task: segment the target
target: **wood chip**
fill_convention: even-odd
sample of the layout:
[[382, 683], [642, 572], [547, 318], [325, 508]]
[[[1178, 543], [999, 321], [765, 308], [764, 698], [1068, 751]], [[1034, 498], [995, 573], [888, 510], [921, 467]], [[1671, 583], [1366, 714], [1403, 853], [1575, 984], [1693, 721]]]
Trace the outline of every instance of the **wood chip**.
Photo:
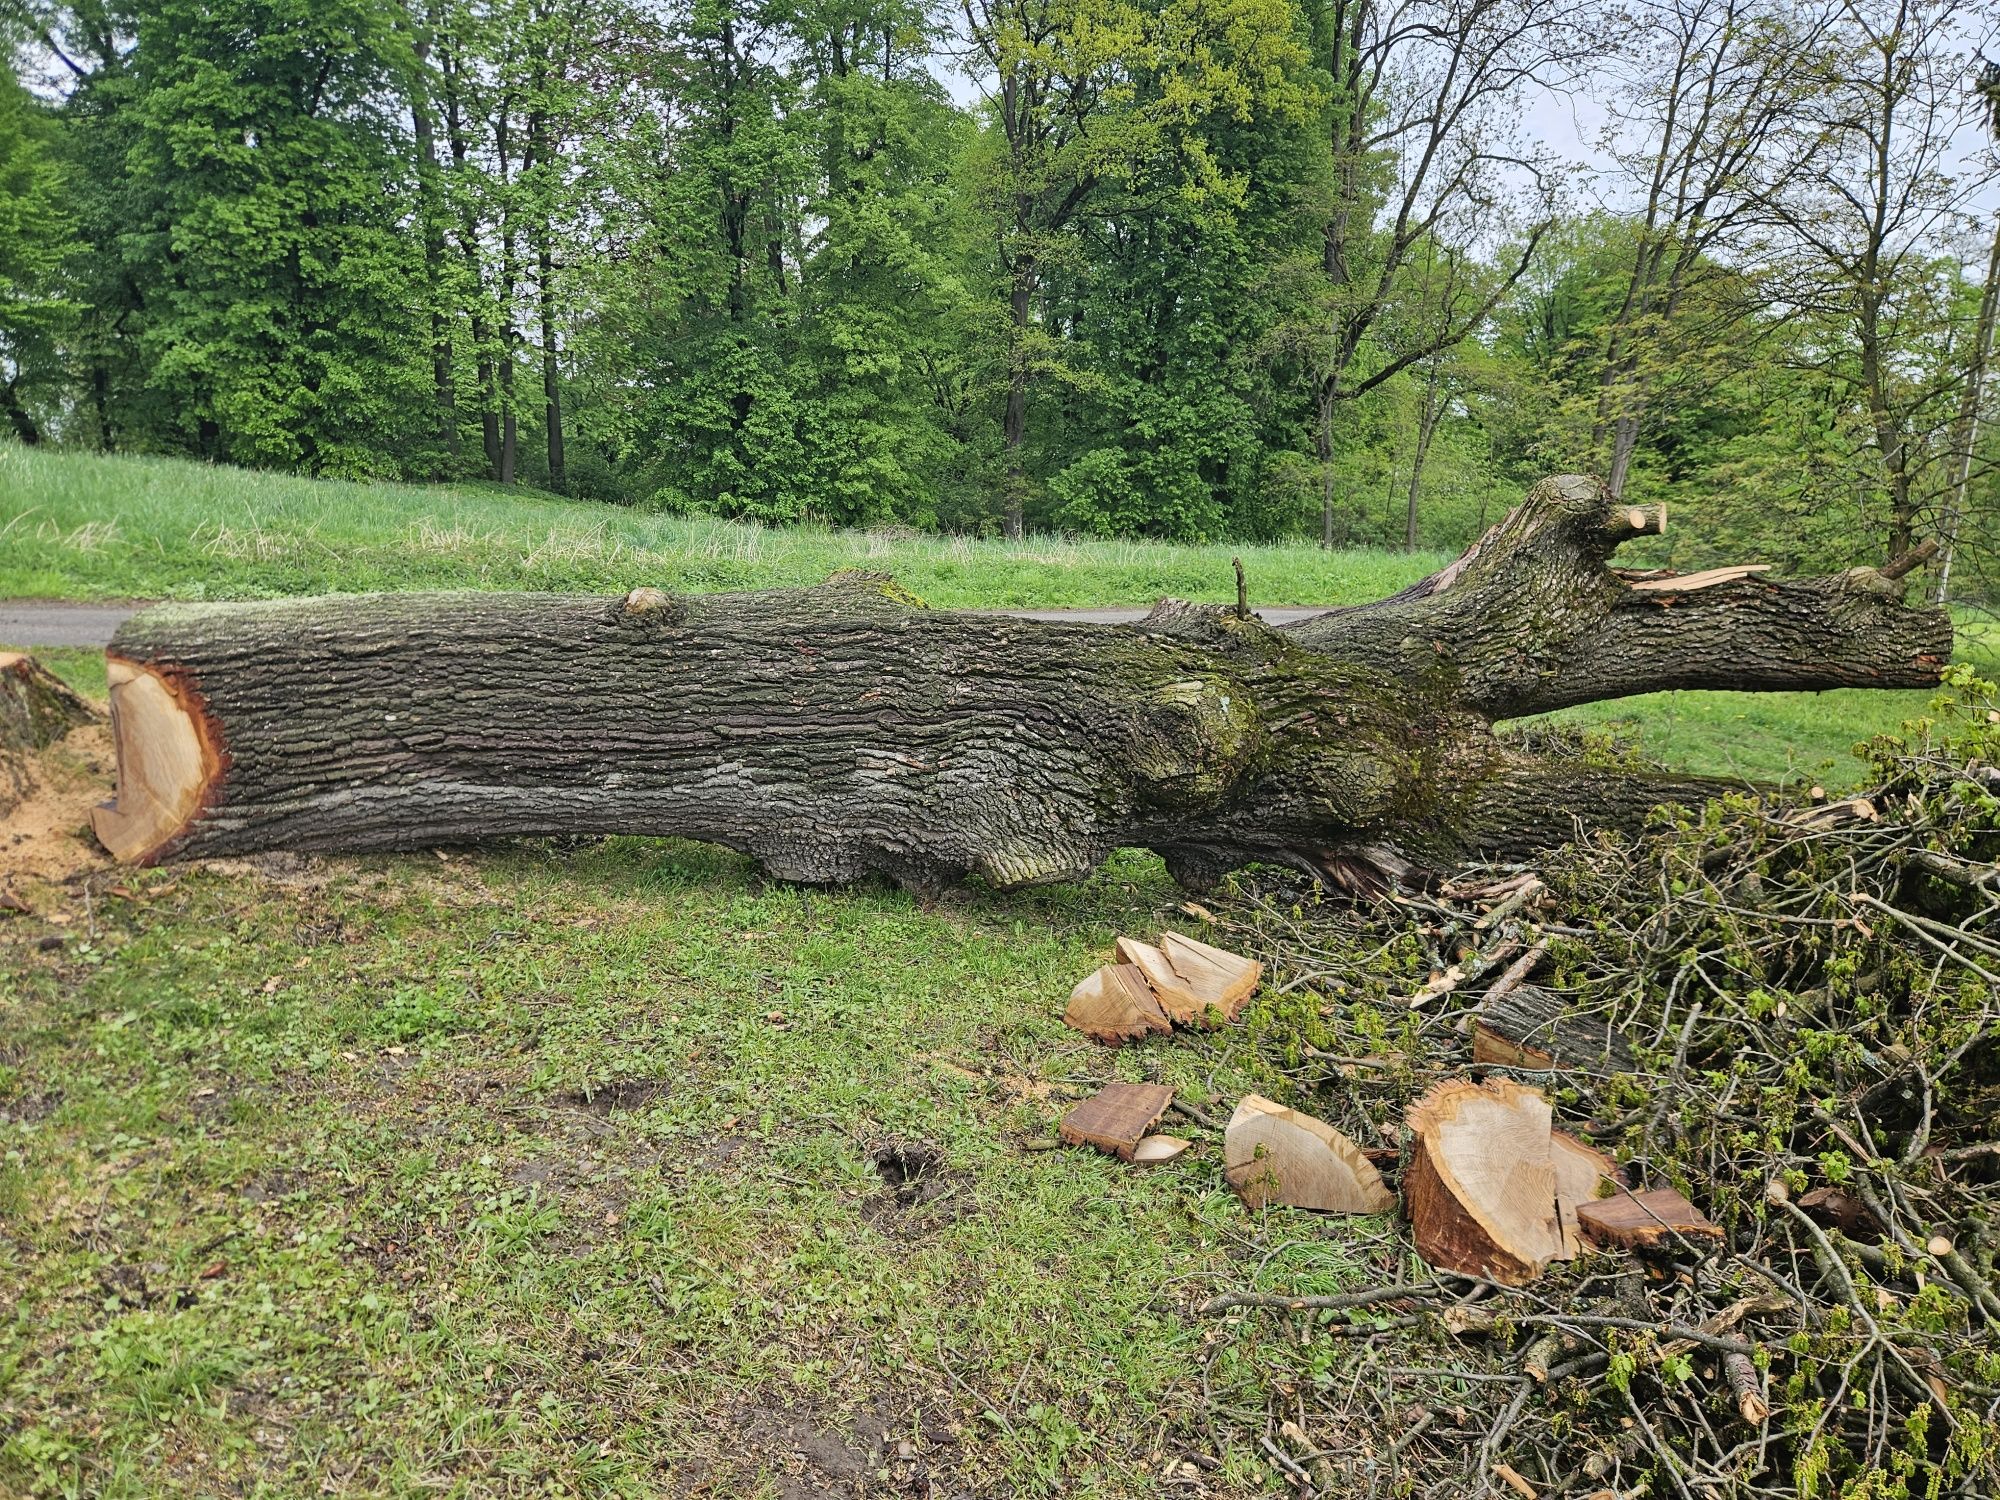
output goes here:
[[1185, 1139], [1165, 1134], [1151, 1134], [1140, 1140], [1134, 1150], [1132, 1160], [1139, 1165], [1154, 1165], [1172, 1161], [1188, 1149], [1191, 1143]]
[[1063, 1119], [1058, 1132], [1062, 1140], [1073, 1145], [1089, 1145], [1131, 1162], [1139, 1142], [1147, 1136], [1172, 1101], [1174, 1090], [1164, 1085], [1112, 1083], [1071, 1110]]
[[1628, 587], [1638, 593], [1686, 593], [1734, 581], [1771, 570], [1772, 564], [1757, 563], [1715, 568], [1688, 574], [1663, 577], [1651, 577], [1627, 583]]
[[1375, 1166], [1352, 1140], [1322, 1121], [1256, 1094], [1241, 1099], [1224, 1132], [1225, 1176], [1250, 1208], [1279, 1204], [1324, 1212], [1386, 1213], [1395, 1203]]

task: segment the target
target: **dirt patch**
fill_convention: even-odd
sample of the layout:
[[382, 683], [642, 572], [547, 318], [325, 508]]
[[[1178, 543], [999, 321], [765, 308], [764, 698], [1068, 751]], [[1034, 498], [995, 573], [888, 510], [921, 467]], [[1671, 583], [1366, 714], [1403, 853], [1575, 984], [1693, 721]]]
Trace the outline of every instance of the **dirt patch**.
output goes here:
[[796, 1408], [759, 1406], [742, 1413], [735, 1424], [745, 1452], [757, 1454], [758, 1471], [782, 1500], [816, 1500], [831, 1495], [940, 1497], [972, 1493], [950, 1477], [957, 1455], [957, 1439], [948, 1425], [916, 1408], [899, 1412], [887, 1400], [878, 1399], [870, 1406], [846, 1415]]
[[956, 1221], [972, 1210], [969, 1174], [949, 1166], [942, 1149], [928, 1142], [891, 1140], [873, 1147], [867, 1159], [883, 1183], [883, 1190], [864, 1205], [861, 1215], [879, 1231], [899, 1237], [923, 1235]]
[[559, 1096], [563, 1102], [600, 1116], [608, 1116], [614, 1112], [635, 1110], [666, 1094], [671, 1086], [665, 1079], [623, 1079], [566, 1091]]

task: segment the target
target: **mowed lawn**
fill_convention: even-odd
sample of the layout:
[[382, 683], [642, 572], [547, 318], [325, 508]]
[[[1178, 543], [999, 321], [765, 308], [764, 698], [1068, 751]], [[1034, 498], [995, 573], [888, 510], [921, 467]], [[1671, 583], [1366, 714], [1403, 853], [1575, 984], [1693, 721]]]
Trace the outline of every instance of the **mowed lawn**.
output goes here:
[[[1059, 1024], [1063, 998], [1119, 931], [1153, 930], [1176, 897], [1157, 861], [1128, 856], [1086, 884], [1006, 898], [967, 893], [930, 908], [882, 887], [823, 893], [767, 884], [737, 857], [682, 843], [617, 840], [572, 853], [545, 847], [476, 858], [337, 861], [302, 872], [172, 869], [31, 892], [32, 913], [0, 921], [0, 1494], [610, 1494], [793, 1495], [870, 1492], [979, 1493], [1146, 1494], [1196, 1436], [1204, 1330], [1189, 1309], [1216, 1288], [1252, 1279], [1264, 1243], [1298, 1241], [1263, 1272], [1288, 1284], [1345, 1285], [1352, 1259], [1320, 1220], [1248, 1215], [1220, 1181], [1215, 1136], [1173, 1168], [1143, 1172], [1083, 1150], [1045, 1150], [1060, 1110], [1110, 1078], [1166, 1080], [1215, 1111], [1255, 1084], [1228, 1039], [1105, 1052]], [[1215, 1494], [1258, 1494], [1269, 1475], [1248, 1451], [1206, 1479]], [[899, 1196], [897, 1162], [935, 1165]], [[1226, 1390], [1250, 1378], [1229, 1362], [1206, 1373]]]

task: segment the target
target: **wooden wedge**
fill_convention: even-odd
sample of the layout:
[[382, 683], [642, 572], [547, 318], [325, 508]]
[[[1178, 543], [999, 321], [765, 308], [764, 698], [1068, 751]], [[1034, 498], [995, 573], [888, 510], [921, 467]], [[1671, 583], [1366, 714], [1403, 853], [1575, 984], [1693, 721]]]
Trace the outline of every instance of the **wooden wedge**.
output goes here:
[[1101, 1043], [1113, 1046], [1157, 1032], [1170, 1032], [1171, 1024], [1140, 969], [1127, 963], [1100, 967], [1074, 988], [1064, 1018], [1066, 1023]]
[[1386, 1212], [1395, 1204], [1378, 1171], [1352, 1140], [1322, 1121], [1258, 1095], [1247, 1095], [1238, 1105], [1224, 1133], [1225, 1177], [1250, 1208], [1274, 1203], [1327, 1212], [1370, 1213]]

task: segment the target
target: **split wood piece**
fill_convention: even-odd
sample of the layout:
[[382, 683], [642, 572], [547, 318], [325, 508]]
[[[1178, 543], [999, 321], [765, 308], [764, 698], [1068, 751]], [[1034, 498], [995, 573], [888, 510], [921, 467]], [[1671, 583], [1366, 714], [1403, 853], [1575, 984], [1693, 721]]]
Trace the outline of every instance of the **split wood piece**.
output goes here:
[[1120, 965], [1137, 969], [1142, 975], [1160, 1009], [1176, 1024], [1187, 1026], [1196, 1024], [1204, 1018], [1207, 1007], [1174, 969], [1161, 949], [1135, 939], [1120, 936], [1116, 944], [1116, 954]]
[[1874, 822], [1879, 820], [1880, 813], [1874, 802], [1864, 796], [1822, 804], [1791, 815], [1787, 821], [1798, 827], [1820, 830], [1835, 828], [1858, 822]]
[[1080, 982], [1073, 991], [1064, 1018], [1067, 1024], [1103, 1044], [1114, 1046], [1152, 1034], [1169, 1032], [1172, 1026], [1141, 971], [1135, 966], [1123, 963], [1103, 966]]
[[1644, 578], [1627, 584], [1636, 592], [1655, 593], [1687, 593], [1729, 582], [1772, 570], [1770, 564], [1759, 563], [1721, 567], [1683, 575]]
[[1745, 1423], [1753, 1427], [1761, 1427], [1769, 1418], [1770, 1408], [1762, 1392], [1761, 1381], [1751, 1357], [1734, 1350], [1723, 1353], [1723, 1367], [1740, 1415]]
[[32, 786], [27, 757], [63, 739], [70, 731], [96, 720], [100, 716], [89, 704], [32, 657], [21, 653], [0, 652], [0, 813], [7, 812], [27, 796]]
[[1550, 1261], [1564, 1254], [1564, 1240], [1556, 1206], [1556, 1177], [1551, 1148], [1551, 1108], [1541, 1093], [1508, 1079], [1494, 1077], [1479, 1085], [1460, 1078], [1443, 1081], [1410, 1107], [1405, 1119], [1413, 1137], [1412, 1158], [1404, 1180], [1405, 1206], [1420, 1254], [1436, 1269], [1517, 1286], [1535, 1279]]
[[1204, 1017], [1211, 1011], [1218, 1013], [1223, 1021], [1233, 1021], [1258, 986], [1262, 975], [1262, 964], [1171, 931], [1162, 932], [1159, 948], [1188, 991], [1201, 1002]]
[[1534, 985], [1520, 984], [1503, 993], [1497, 984], [1481, 1004], [1474, 1023], [1473, 1056], [1476, 1063], [1541, 1070], [1562, 1067], [1621, 1072], [1630, 1071], [1636, 1064], [1629, 1041], [1620, 1031], [1604, 1023], [1573, 1015], [1559, 997]]
[[1555, 1130], [1550, 1135], [1550, 1156], [1554, 1179], [1555, 1197], [1562, 1247], [1557, 1259], [1573, 1259], [1585, 1249], [1577, 1214], [1581, 1205], [1597, 1200], [1601, 1185], [1608, 1182], [1616, 1186], [1616, 1164], [1606, 1155], [1565, 1131]]
[[1596, 1199], [1579, 1205], [1577, 1215], [1584, 1238], [1597, 1246], [1633, 1250], [1653, 1250], [1672, 1245], [1678, 1239], [1720, 1240], [1723, 1232], [1675, 1189], [1659, 1188], [1636, 1193], [1621, 1189], [1609, 1198]]
[[1164, 1085], [1112, 1083], [1071, 1110], [1060, 1123], [1059, 1137], [1068, 1144], [1093, 1146], [1130, 1163], [1140, 1142], [1149, 1135], [1173, 1098], [1174, 1089]]
[[1238, 1103], [1224, 1134], [1225, 1177], [1251, 1209], [1276, 1203], [1316, 1211], [1344, 1213], [1377, 1213], [1389, 1211], [1395, 1201], [1372, 1162], [1351, 1139], [1319, 1119], [1251, 1094]]
[[1136, 1165], [1155, 1165], [1174, 1160], [1189, 1148], [1190, 1142], [1183, 1138], [1162, 1134], [1153, 1134], [1142, 1138], [1134, 1149], [1133, 1160]]

